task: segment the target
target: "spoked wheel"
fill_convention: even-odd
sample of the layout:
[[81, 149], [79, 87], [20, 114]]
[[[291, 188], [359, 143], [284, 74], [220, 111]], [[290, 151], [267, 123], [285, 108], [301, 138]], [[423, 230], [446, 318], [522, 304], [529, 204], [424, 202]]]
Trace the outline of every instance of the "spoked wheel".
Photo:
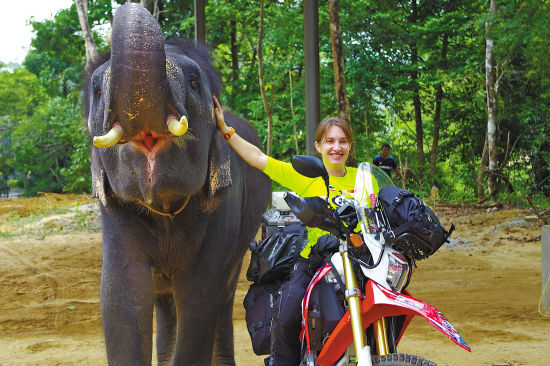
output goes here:
[[436, 366], [438, 365], [422, 357], [414, 355], [402, 353], [395, 353], [382, 356], [375, 356], [373, 359], [373, 366], [378, 366], [376, 365], [385, 366], [409, 366], [413, 365], [418, 366]]

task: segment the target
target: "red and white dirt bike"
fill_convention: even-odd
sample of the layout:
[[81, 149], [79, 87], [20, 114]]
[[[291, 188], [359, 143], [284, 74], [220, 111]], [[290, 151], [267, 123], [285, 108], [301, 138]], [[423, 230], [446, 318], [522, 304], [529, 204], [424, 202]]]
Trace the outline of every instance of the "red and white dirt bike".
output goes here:
[[[391, 229], [389, 223], [377, 198], [377, 191], [385, 185], [393, 185], [390, 179], [381, 169], [368, 163], [361, 163], [358, 168], [353, 199], [334, 210], [321, 197], [299, 198], [291, 194], [285, 194], [285, 200], [295, 215], [307, 226], [321, 228], [340, 238], [339, 252], [335, 253], [317, 270], [308, 287], [302, 303], [301, 356], [301, 366], [388, 365], [398, 366], [413, 365], [434, 366], [434, 363], [422, 357], [398, 352], [397, 346], [411, 320], [416, 316], [421, 316], [460, 347], [470, 351], [469, 347], [443, 314], [433, 307], [413, 297], [405, 288], [409, 283], [414, 260], [395, 249], [384, 238], [384, 232]], [[295, 156], [292, 161], [294, 168], [305, 176], [314, 177], [323, 176], [328, 187], [328, 175], [321, 161], [315, 157], [305, 156]], [[401, 240], [400, 245], [418, 245], [418, 239], [405, 235], [395, 240]]]

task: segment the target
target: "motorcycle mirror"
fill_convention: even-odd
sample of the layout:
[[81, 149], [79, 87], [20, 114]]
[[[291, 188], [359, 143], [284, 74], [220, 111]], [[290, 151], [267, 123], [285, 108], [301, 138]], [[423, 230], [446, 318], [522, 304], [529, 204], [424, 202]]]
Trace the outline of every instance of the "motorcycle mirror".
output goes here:
[[300, 174], [310, 178], [322, 177], [324, 181], [327, 188], [327, 201], [328, 198], [329, 175], [321, 159], [317, 157], [308, 155], [296, 155], [291, 158], [291, 163], [294, 169]]

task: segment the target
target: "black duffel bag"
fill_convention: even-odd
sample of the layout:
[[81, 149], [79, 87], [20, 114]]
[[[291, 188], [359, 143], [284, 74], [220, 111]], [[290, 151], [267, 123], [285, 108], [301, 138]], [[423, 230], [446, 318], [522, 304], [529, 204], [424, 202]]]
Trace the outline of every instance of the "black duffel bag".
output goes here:
[[394, 186], [386, 186], [379, 190], [378, 199], [391, 226], [391, 230], [385, 233], [384, 238], [391, 244], [394, 249], [398, 250], [407, 256], [415, 260], [424, 259], [435, 253], [445, 242], [448, 242], [448, 238], [454, 229], [454, 224], [451, 224], [449, 231], [446, 231], [434, 211], [427, 206], [421, 199], [415, 196], [412, 192], [404, 190]]
[[258, 243], [252, 242], [250, 246], [251, 252], [251, 259], [246, 276], [249, 281], [254, 282], [249, 288], [243, 302], [245, 309], [245, 318], [254, 353], [258, 355], [266, 355], [270, 353], [271, 328], [275, 299], [282, 284], [290, 275], [296, 262], [300, 256], [301, 251], [307, 242], [307, 232], [305, 226], [301, 224], [293, 224], [283, 227]]
[[275, 282], [271, 283], [253, 283], [250, 287], [243, 301], [245, 312], [245, 319], [250, 337], [253, 351], [257, 355], [266, 355], [270, 353], [271, 325], [274, 309], [275, 299], [282, 283], [280, 282]]

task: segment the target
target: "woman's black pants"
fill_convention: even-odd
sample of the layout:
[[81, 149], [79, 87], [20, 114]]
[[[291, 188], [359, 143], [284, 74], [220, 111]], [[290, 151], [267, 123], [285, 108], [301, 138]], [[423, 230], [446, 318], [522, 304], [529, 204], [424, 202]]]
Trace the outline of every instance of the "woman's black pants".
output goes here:
[[301, 320], [301, 303], [308, 285], [312, 276], [309, 269], [309, 262], [304, 259], [297, 262], [289, 279], [282, 284], [275, 302], [271, 333], [271, 352], [269, 360], [267, 363], [271, 366], [297, 366], [300, 361], [300, 341], [299, 337]]

